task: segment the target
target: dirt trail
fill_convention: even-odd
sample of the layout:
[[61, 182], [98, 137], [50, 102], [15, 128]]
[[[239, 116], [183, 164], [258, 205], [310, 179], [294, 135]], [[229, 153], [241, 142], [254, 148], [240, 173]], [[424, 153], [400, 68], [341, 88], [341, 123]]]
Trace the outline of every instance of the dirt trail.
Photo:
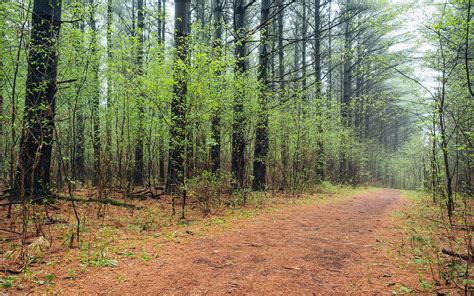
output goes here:
[[57, 290], [65, 294], [104, 294], [119, 295], [130, 294], [151, 295], [164, 294], [173, 295], [206, 294], [221, 295], [227, 293], [240, 294], [277, 295], [334, 295], [349, 294], [353, 295], [390, 294], [395, 284], [416, 280], [412, 272], [394, 264], [395, 254], [389, 255], [380, 241], [399, 238], [399, 230], [393, 228], [391, 213], [403, 207], [406, 202], [400, 196], [400, 192], [395, 190], [381, 190], [357, 197], [330, 202], [326, 204], [297, 206], [279, 213], [263, 214], [255, 219], [241, 223], [222, 233], [193, 238], [180, 244], [171, 243], [164, 248], [160, 257], [149, 261], [146, 265], [133, 261], [121, 263], [118, 268], [98, 269], [74, 281], [58, 283]]

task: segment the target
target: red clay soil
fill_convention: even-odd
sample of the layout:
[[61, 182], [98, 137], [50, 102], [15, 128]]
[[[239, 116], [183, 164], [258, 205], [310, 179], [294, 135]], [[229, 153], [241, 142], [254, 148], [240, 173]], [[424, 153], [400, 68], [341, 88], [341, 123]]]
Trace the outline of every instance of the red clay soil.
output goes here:
[[417, 281], [416, 273], [395, 262], [396, 253], [389, 254], [387, 246], [383, 241], [400, 240], [400, 231], [394, 223], [392, 213], [406, 204], [398, 190], [381, 190], [357, 197], [320, 204], [295, 206], [281, 212], [262, 214], [255, 219], [242, 222], [221, 233], [210, 234], [205, 237], [194, 237], [179, 244], [171, 242], [163, 247], [158, 258], [152, 259], [145, 264], [138, 260], [121, 261], [119, 267], [88, 270], [74, 281], [58, 281], [54, 291], [66, 295], [100, 294], [105, 295], [188, 295], [205, 294], [220, 295], [228, 293], [236, 294], [279, 295], [371, 295], [390, 294], [401, 284], [415, 286]]

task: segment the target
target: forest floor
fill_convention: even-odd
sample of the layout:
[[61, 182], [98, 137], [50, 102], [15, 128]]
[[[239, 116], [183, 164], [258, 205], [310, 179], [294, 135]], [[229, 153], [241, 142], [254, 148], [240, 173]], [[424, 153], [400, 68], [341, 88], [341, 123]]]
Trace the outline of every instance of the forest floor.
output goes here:
[[[129, 247], [130, 254], [142, 254], [138, 256], [130, 256], [106, 267], [85, 269], [80, 272], [70, 269], [78, 264], [73, 260], [67, 260], [70, 256], [62, 254], [62, 263], [42, 267], [44, 272], [54, 274], [54, 285], [44, 285], [26, 288], [31, 291], [44, 293], [120, 295], [129, 294], [154, 295], [161, 294], [181, 295], [198, 294], [257, 294], [262, 295], [275, 294], [280, 295], [297, 294], [301, 295], [322, 294], [335, 295], [348, 294], [369, 295], [391, 294], [395, 292], [406, 292], [418, 286], [417, 271], [408, 258], [396, 251], [405, 245], [401, 219], [394, 214], [404, 208], [409, 202], [396, 190], [382, 189], [365, 192], [348, 198], [331, 200], [322, 202], [288, 205], [278, 211], [265, 211], [250, 219], [239, 219], [225, 223], [215, 219], [213, 223], [219, 226], [203, 234], [192, 228], [186, 228], [186, 238], [180, 239], [175, 232], [167, 235], [166, 243], [157, 244], [157, 239], [143, 239], [140, 244]], [[125, 246], [128, 241], [123, 237]]]

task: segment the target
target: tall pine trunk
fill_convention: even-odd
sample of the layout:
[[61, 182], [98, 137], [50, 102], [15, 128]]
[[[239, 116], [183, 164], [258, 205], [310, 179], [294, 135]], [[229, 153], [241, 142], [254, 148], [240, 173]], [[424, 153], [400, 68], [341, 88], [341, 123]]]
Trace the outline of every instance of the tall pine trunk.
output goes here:
[[[137, 103], [138, 105], [138, 125], [136, 137], [135, 156], [135, 164], [133, 178], [134, 185], [143, 186], [144, 153], [143, 142], [144, 128], [143, 124], [144, 111], [144, 107], [143, 96], [139, 94]], [[144, 15], [144, 5], [143, 0], [137, 0], [137, 32], [138, 38], [137, 61], [137, 69], [138, 79], [140, 80], [143, 73], [144, 40], [144, 26], [145, 22]]]
[[[243, 86], [241, 86], [234, 98], [233, 109], [232, 140], [232, 148], [231, 165], [232, 173], [238, 188], [243, 188], [245, 184], [245, 154], [246, 144], [244, 130], [245, 127], [244, 102], [245, 91]], [[246, 11], [248, 7], [245, 0], [237, 0], [234, 4], [234, 29], [237, 37], [234, 54], [237, 61], [235, 71], [240, 80], [246, 74], [247, 66], [246, 55], [247, 57], [246, 48], [245, 24], [246, 18]]]
[[[84, 105], [81, 100], [81, 96], [87, 77], [87, 70], [86, 72], [88, 62], [81, 56], [85, 50], [84, 38], [85, 22], [81, 21], [80, 23], [73, 23], [74, 28], [81, 32], [77, 45], [75, 48], [75, 54], [77, 55], [76, 62], [77, 60], [76, 67], [84, 67], [80, 81], [75, 84], [75, 99], [72, 117], [72, 121], [71, 125], [73, 146], [72, 144], [71, 172], [72, 180], [83, 182], [85, 181], [85, 133], [85, 126]], [[75, 2], [78, 7], [83, 9], [84, 5], [83, 0], [76, 0]], [[74, 18], [79, 18], [79, 14], [75, 13]]]
[[[346, 0], [344, 11], [345, 17], [347, 18], [344, 23], [344, 48], [342, 68], [343, 68], [342, 83], [343, 84], [342, 91], [341, 112], [342, 118], [346, 126], [351, 126], [352, 122], [351, 110], [350, 106], [352, 97], [352, 80], [353, 76], [352, 71], [352, 34], [348, 12], [350, 9], [350, 0]], [[351, 176], [351, 164], [348, 165], [348, 156], [343, 147], [341, 152], [340, 163], [340, 180], [344, 182], [348, 181]]]
[[[162, 48], [160, 54], [161, 54], [160, 58], [164, 58], [165, 35], [166, 13], [166, 9], [165, 4], [167, 3], [163, 0], [158, 0], [158, 11], [159, 13], [157, 25], [157, 32], [159, 44]], [[166, 172], [165, 168], [166, 152], [165, 141], [163, 135], [160, 135], [159, 140], [159, 158], [158, 162], [159, 168], [159, 181], [164, 184], [166, 183]]]
[[95, 186], [100, 185], [102, 176], [101, 169], [102, 171], [101, 156], [101, 141], [100, 118], [99, 110], [100, 104], [100, 85], [99, 78], [100, 58], [98, 53], [99, 47], [98, 33], [96, 25], [95, 15], [97, 2], [96, 4], [94, 0], [90, 0], [91, 12], [89, 25], [92, 31], [91, 51], [92, 55], [93, 87], [93, 92], [91, 102], [91, 113], [93, 132], [92, 138], [94, 166], [93, 185]]
[[268, 112], [267, 108], [268, 94], [268, 66], [269, 62], [268, 45], [268, 21], [270, 10], [270, 0], [262, 0], [261, 7], [261, 35], [259, 61], [259, 79], [262, 84], [262, 88], [259, 101], [260, 107], [260, 112], [257, 123], [256, 132], [256, 137], [254, 154], [253, 173], [254, 178], [253, 181], [252, 188], [257, 191], [266, 189], [266, 173], [267, 169], [266, 165], [268, 154], [269, 143], [268, 128]]
[[[278, 78], [280, 82], [280, 97], [282, 102], [285, 92], [285, 67], [284, 56], [285, 54], [283, 42], [284, 34], [284, 0], [277, 0], [277, 6], [279, 11], [278, 18], [278, 59], [279, 63], [278, 68]], [[282, 133], [281, 146], [282, 178], [280, 184], [280, 190], [284, 190], [287, 186], [288, 182], [289, 156], [289, 138], [286, 124], [283, 119], [281, 123], [281, 129]]]
[[107, 50], [107, 73], [106, 77], [107, 81], [107, 90], [106, 95], [107, 99], [106, 106], [107, 110], [106, 111], [106, 156], [107, 160], [106, 175], [106, 182], [110, 187], [112, 180], [112, 129], [111, 131], [112, 123], [112, 58], [113, 60], [112, 51], [112, 23], [113, 21], [112, 0], [107, 0], [107, 30], [106, 34]]
[[[55, 99], [57, 88], [57, 64], [58, 60], [57, 45], [61, 22], [61, 0], [54, 0], [48, 1], [34, 0], [32, 15], [30, 49], [28, 57], [28, 72], [27, 76], [24, 115], [24, 125], [20, 142], [20, 150], [17, 171], [14, 184], [13, 193], [19, 194], [19, 199], [39, 200], [50, 195], [51, 187], [50, 176], [53, 135], [54, 131]], [[11, 197], [17, 199], [18, 195]]]
[[322, 90], [321, 67], [321, 5], [320, 0], [314, 0], [314, 27], [315, 31], [314, 50], [314, 64], [316, 92], [316, 114], [318, 118], [317, 125], [317, 129], [319, 134], [319, 138], [317, 142], [317, 153], [318, 153], [316, 161], [316, 177], [318, 181], [324, 180], [324, 166], [325, 160], [324, 153], [324, 147], [322, 137], [323, 132], [322, 121], [323, 110], [322, 97]]
[[[221, 161], [221, 117], [220, 115], [221, 111], [219, 107], [218, 109], [214, 114], [212, 120], [212, 135], [211, 158], [211, 169], [213, 173], [218, 173], [219, 169], [220, 171]], [[214, 15], [215, 36], [214, 45], [219, 55], [222, 49], [222, 13], [223, 5], [222, 0], [215, 0]]]
[[4, 177], [3, 176], [4, 168], [4, 163], [3, 144], [6, 141], [3, 139], [4, 133], [3, 104], [4, 99], [3, 96], [5, 79], [3, 66], [4, 52], [5, 27], [6, 7], [6, 0], [0, 0], [0, 178]]
[[189, 33], [189, 22], [190, 0], [175, 0], [175, 44], [177, 52], [174, 73], [174, 78], [176, 82], [173, 89], [173, 97], [171, 105], [170, 151], [167, 184], [167, 192], [172, 193], [178, 193], [181, 188], [184, 184], [185, 172], [185, 161], [186, 121], [186, 104], [187, 86], [184, 67], [187, 59], [187, 40]]

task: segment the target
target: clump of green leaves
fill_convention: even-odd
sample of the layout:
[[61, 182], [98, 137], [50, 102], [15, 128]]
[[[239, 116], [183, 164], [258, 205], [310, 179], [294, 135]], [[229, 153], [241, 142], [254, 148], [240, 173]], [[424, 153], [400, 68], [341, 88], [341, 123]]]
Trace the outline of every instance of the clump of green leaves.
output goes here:
[[3, 288], [9, 288], [13, 287], [15, 280], [15, 278], [13, 277], [0, 277], [0, 286]]

